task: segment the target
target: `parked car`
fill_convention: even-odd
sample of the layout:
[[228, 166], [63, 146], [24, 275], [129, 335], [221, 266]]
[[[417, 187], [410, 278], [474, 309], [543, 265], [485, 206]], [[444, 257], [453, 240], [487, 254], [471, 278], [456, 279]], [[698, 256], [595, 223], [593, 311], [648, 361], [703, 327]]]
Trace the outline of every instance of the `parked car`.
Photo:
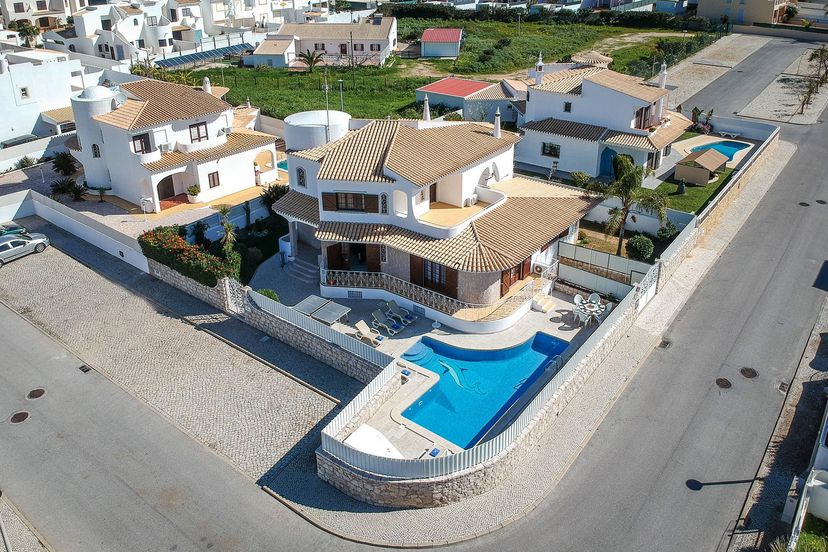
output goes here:
[[29, 234], [26, 228], [16, 223], [12, 222], [8, 222], [0, 224], [0, 236], [19, 234]]
[[0, 268], [7, 262], [32, 253], [40, 253], [50, 244], [49, 240], [46, 235], [37, 233], [27, 234], [9, 235], [0, 237]]

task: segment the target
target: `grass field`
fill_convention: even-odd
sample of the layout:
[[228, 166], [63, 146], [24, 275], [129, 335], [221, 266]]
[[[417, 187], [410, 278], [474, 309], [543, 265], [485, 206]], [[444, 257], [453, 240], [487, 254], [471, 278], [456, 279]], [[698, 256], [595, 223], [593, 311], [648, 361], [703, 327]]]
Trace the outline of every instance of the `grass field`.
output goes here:
[[677, 195], [678, 183], [671, 179], [659, 185], [657, 189], [664, 191], [668, 194], [669, 203], [669, 207], [677, 210], [692, 213], [699, 213], [712, 199], [728, 180], [733, 170], [732, 168], [726, 168], [720, 175], [717, 181], [706, 186], [702, 186], [686, 185], [685, 191], [685, 195]]
[[465, 36], [460, 57], [456, 60], [437, 60], [430, 63], [440, 71], [462, 74], [495, 74], [529, 68], [537, 58], [538, 53], [543, 52], [545, 61], [555, 61], [578, 51], [589, 48], [602, 39], [641, 30], [632, 28], [571, 24], [521, 23], [519, 35], [517, 24], [494, 21], [448, 21], [433, 19], [402, 18], [398, 22], [398, 37], [402, 42], [418, 39], [425, 28], [463, 25]]

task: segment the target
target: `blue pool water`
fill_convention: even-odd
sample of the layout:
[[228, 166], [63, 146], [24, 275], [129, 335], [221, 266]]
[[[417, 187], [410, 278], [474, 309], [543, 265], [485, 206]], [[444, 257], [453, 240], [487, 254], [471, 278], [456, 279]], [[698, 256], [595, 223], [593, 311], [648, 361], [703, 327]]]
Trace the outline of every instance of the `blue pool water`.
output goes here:
[[404, 353], [403, 358], [439, 375], [439, 382], [417, 399], [402, 413], [404, 417], [457, 445], [466, 448], [475, 445], [516, 400], [545, 372], [551, 358], [562, 353], [569, 346], [566, 341], [539, 332], [531, 339], [514, 347], [496, 350], [465, 349], [452, 346], [426, 336]]
[[751, 146], [748, 143], [726, 140], [695, 147], [690, 150], [694, 152], [704, 150], [713, 149], [723, 154], [728, 157], [728, 160], [732, 161], [736, 153]]
[[287, 171], [288, 169], [288, 164], [286, 159], [285, 159], [278, 161], [277, 166], [279, 170]]

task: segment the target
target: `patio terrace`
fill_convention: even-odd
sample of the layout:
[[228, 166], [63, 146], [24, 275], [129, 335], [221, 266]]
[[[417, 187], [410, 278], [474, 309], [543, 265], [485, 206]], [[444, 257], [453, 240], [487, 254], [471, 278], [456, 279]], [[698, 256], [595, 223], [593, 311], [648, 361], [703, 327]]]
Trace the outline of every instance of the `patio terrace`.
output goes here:
[[490, 206], [490, 203], [479, 201], [474, 205], [461, 207], [441, 202], [437, 202], [431, 203], [429, 210], [418, 218], [419, 220], [436, 226], [445, 227], [453, 227], [471, 218], [480, 213]]

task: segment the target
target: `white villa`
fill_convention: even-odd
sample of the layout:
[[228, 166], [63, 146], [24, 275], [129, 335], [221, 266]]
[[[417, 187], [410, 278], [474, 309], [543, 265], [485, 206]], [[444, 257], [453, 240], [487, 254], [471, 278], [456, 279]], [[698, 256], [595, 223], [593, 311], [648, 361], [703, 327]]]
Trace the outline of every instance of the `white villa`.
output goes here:
[[73, 130], [73, 119], [69, 106], [74, 84], [83, 82], [83, 69], [79, 60], [70, 60], [66, 54], [37, 50], [20, 50], [0, 54], [0, 103], [5, 109], [0, 121], [0, 142], [33, 136], [49, 136]]
[[[71, 99], [77, 127], [77, 141], [66, 145], [83, 166], [88, 188], [102, 188], [129, 202], [142, 205], [146, 210], [156, 212], [180, 202], [208, 202], [253, 186], [275, 180], [277, 172], [274, 136], [252, 130], [258, 115], [258, 109], [245, 106], [235, 109], [220, 98], [227, 90], [212, 87], [206, 79], [202, 90], [146, 78], [111, 88], [93, 85]], [[192, 185], [200, 188], [195, 196], [188, 191]]]
[[61, 22], [65, 22], [67, 17], [74, 11], [86, 5], [86, 0], [0, 0], [0, 14], [6, 27], [10, 22], [26, 21], [42, 29], [52, 28]]
[[307, 51], [323, 53], [323, 64], [336, 65], [382, 65], [397, 47], [397, 22], [395, 18], [385, 18], [378, 14], [355, 23], [325, 23], [283, 24], [276, 33], [269, 34], [265, 40], [260, 43], [252, 55], [245, 56], [244, 61], [245, 65], [252, 66], [266, 65], [272, 67], [304, 67], [303, 63], [297, 60], [298, 55]]
[[377, 120], [350, 132], [338, 140], [309, 150], [288, 152], [290, 191], [272, 207], [289, 221], [291, 256], [321, 257], [323, 273], [320, 292], [327, 297], [394, 299], [420, 313], [458, 328], [467, 320], [479, 320], [480, 308], [491, 314], [502, 306], [525, 305], [533, 283], [554, 261], [558, 240], [575, 241], [580, 220], [598, 201], [579, 190], [513, 175], [514, 150], [518, 135], [500, 130], [500, 121], [491, 124]]
[[574, 62], [568, 67], [547, 73], [541, 58], [534, 73], [534, 83], [528, 86], [524, 115], [517, 120], [525, 135], [514, 153], [519, 166], [542, 174], [580, 171], [593, 176], [612, 176], [612, 159], [619, 154], [629, 154], [638, 164], [654, 170], [660, 167], [663, 158], [670, 153], [672, 145], [692, 123], [679, 113], [667, 110], [666, 65], [662, 65], [658, 85], [647, 84], [644, 80], [615, 72], [606, 68], [611, 58], [593, 58]]
[[[44, 32], [43, 41], [47, 48], [67, 52], [74, 52], [117, 60], [143, 61], [153, 54], [169, 53], [173, 51], [175, 33], [182, 37], [185, 32], [192, 38], [204, 28], [200, 19], [184, 15], [183, 8], [168, 10], [163, 3], [153, 3], [141, 4], [136, 2], [131, 4], [124, 3], [88, 6], [73, 14], [74, 26], [61, 30]], [[174, 25], [168, 16], [172, 12], [182, 19]]]

